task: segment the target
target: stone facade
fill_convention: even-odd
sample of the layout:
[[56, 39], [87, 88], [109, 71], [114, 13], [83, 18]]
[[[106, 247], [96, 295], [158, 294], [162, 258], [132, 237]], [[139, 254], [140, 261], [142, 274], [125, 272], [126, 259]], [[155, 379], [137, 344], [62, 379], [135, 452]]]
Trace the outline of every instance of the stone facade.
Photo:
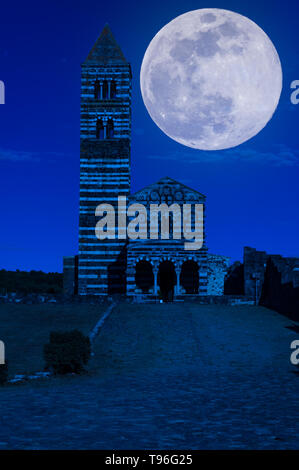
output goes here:
[[[138, 240], [130, 241], [128, 245], [127, 266], [127, 295], [134, 295], [138, 286], [138, 282], [136, 282], [136, 271], [140, 262], [146, 262], [150, 264], [153, 273], [152, 284], [147, 290], [155, 295], [161, 290], [161, 284], [159, 287], [159, 276], [162, 276], [160, 266], [163, 263], [169, 263], [169, 276], [173, 276], [173, 286], [169, 285], [169, 291], [173, 291], [174, 295], [186, 294], [188, 290], [196, 290], [199, 295], [207, 295], [207, 248], [205, 242], [205, 201], [206, 197], [202, 194], [170, 178], [166, 177], [153, 184], [137, 192], [130, 197], [130, 203], [142, 204], [147, 208], [148, 219], [150, 214], [150, 205], [155, 203], [159, 205], [165, 203], [169, 206], [175, 204], [180, 207], [181, 215], [183, 212], [182, 208], [183, 204], [189, 204], [194, 207], [195, 204], [201, 204], [203, 208], [202, 235], [202, 247], [198, 250], [187, 251], [184, 245], [186, 241], [181, 232], [181, 240], [173, 239], [173, 234], [170, 230], [170, 239], [164, 240], [159, 236], [159, 240]], [[188, 280], [184, 273], [187, 264], [192, 269], [196, 278], [194, 286], [192, 284], [192, 279]], [[173, 229], [171, 222], [169, 226]]]
[[224, 256], [211, 254], [208, 254], [207, 257], [208, 274], [207, 279], [208, 279], [207, 288], [207, 294], [210, 295], [220, 296], [223, 295], [225, 278], [227, 274], [229, 266], [230, 259]]

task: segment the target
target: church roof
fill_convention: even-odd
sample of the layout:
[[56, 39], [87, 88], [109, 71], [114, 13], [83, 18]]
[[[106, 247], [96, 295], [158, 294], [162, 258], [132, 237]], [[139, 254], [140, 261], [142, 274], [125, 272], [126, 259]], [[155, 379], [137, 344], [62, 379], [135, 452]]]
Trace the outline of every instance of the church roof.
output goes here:
[[205, 199], [206, 197], [205, 195], [169, 177], [164, 177], [162, 178], [156, 182], [151, 184], [132, 194], [133, 197], [137, 196], [145, 191], [153, 189], [157, 187], [158, 186], [169, 185], [177, 187], [175, 188], [181, 187], [182, 189], [184, 188], [189, 192], [194, 193], [201, 197]]
[[115, 65], [118, 64], [128, 64], [119, 46], [114, 37], [108, 24], [106, 24], [103, 29], [100, 35], [89, 53], [87, 58], [84, 63], [89, 63], [89, 62]]

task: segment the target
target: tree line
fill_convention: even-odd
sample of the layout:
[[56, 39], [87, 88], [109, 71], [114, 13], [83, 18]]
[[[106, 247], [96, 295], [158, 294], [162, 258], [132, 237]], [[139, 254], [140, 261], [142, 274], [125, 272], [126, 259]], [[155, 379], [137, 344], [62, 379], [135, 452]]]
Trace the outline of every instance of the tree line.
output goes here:
[[14, 271], [10, 271], [3, 269], [0, 272], [0, 293], [4, 294], [11, 292], [16, 292], [25, 294], [34, 293], [42, 293], [57, 294], [62, 292], [63, 284], [63, 275], [60, 273], [47, 273], [40, 271], [22, 271], [18, 270]]

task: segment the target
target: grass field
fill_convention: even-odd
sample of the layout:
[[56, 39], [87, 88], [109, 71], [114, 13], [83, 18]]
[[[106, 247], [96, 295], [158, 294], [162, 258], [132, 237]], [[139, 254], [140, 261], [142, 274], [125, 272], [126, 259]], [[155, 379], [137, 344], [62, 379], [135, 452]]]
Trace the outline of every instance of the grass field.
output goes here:
[[9, 372], [10, 376], [17, 374], [25, 374], [35, 372], [42, 371], [44, 367], [43, 354], [43, 345], [48, 342], [50, 332], [54, 330], [67, 330], [78, 329], [87, 335], [94, 326], [107, 306], [105, 304], [101, 305], [73, 304], [75, 305], [45, 304], [32, 305], [14, 304], [0, 304], [0, 338], [5, 344], [6, 352], [6, 359], [9, 364]]

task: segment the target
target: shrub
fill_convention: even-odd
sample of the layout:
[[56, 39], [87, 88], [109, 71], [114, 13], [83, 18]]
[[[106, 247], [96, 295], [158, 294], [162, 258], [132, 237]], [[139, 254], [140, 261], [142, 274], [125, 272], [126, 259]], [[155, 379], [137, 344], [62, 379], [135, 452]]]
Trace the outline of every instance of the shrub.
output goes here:
[[3, 364], [0, 364], [0, 385], [5, 385], [3, 384], [7, 383], [8, 377], [8, 367], [7, 363]]
[[85, 366], [88, 362], [91, 352], [91, 346], [89, 338], [85, 336], [78, 330], [71, 330], [73, 331], [59, 332], [50, 332], [50, 342], [45, 344], [44, 349], [45, 369], [51, 371], [55, 374], [79, 373], [83, 371]]

